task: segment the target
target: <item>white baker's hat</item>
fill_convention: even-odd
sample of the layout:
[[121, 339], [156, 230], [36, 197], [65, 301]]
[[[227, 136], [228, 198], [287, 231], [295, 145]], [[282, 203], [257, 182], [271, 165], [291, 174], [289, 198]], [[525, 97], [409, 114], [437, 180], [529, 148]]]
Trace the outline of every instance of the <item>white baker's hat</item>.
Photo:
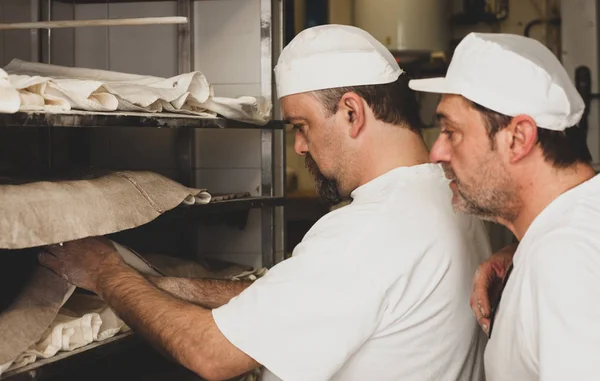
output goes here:
[[536, 40], [519, 35], [486, 33], [470, 33], [458, 45], [452, 58], [445, 78], [410, 80], [409, 85], [413, 90], [448, 94], [458, 94], [489, 109], [508, 116], [527, 115], [533, 118], [538, 127], [558, 131], [574, 126], [580, 121], [585, 107], [582, 99], [561, 63], [546, 47]]
[[352, 26], [330, 24], [310, 28], [301, 32], [284, 48], [274, 69], [276, 80], [278, 98], [294, 94], [318, 90], [350, 86], [382, 84], [394, 82], [403, 72], [390, 51], [366, 31]]

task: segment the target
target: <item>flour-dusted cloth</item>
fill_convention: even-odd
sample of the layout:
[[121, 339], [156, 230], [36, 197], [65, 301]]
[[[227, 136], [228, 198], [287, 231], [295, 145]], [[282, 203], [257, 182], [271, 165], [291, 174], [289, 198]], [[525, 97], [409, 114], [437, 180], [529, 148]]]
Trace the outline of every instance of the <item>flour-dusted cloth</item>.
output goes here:
[[20, 106], [20, 99], [19, 94], [15, 88], [10, 84], [7, 73], [4, 70], [0, 69], [0, 113], [13, 113], [18, 111]]
[[117, 109], [119, 102], [116, 96], [108, 93], [101, 82], [96, 81], [73, 79], [49, 79], [45, 77], [38, 76], [18, 75], [10, 75], [9, 79], [12, 86], [20, 92], [21, 98], [21, 111], [35, 111], [41, 109], [46, 109], [46, 104], [49, 110], [62, 111], [68, 111], [72, 109], [78, 109], [96, 111], [113, 111]]
[[271, 109], [271, 104], [261, 97], [244, 96], [236, 98], [216, 97], [210, 97], [207, 101], [203, 103], [203, 106], [212, 111], [227, 118], [244, 122], [265, 124], [268, 121]]
[[87, 345], [113, 337], [118, 333], [128, 331], [129, 327], [110, 309], [102, 299], [95, 295], [82, 294], [74, 293], [61, 309], [52, 323], [46, 330], [39, 341], [17, 357], [13, 363], [5, 369], [10, 371], [25, 366], [38, 360], [52, 357], [61, 352], [69, 352]]
[[47, 328], [56, 317], [61, 307], [71, 295], [75, 288], [63, 279], [46, 268], [38, 265], [34, 270], [30, 280], [12, 304], [6, 309], [0, 312], [0, 374], [9, 367], [17, 358], [23, 352], [32, 345], [38, 342]]
[[120, 256], [121, 256], [125, 263], [132, 267], [142, 274], [148, 276], [163, 276], [162, 272], [160, 271], [144, 257], [139, 254], [135, 251], [118, 243], [114, 241], [111, 241]]
[[[68, 111], [72, 109], [95, 111], [115, 111], [172, 112], [206, 116], [213, 116], [219, 114], [227, 118], [258, 124], [264, 124], [269, 120], [272, 104], [263, 99], [248, 96], [237, 98], [215, 98], [206, 77], [199, 71], [190, 72], [169, 78], [156, 77], [85, 68], [76, 68], [30, 62], [14, 59], [5, 68], [12, 86], [22, 93], [22, 111], [40, 110], [45, 111]], [[40, 99], [29, 94], [38, 94], [46, 102], [40, 107]]]
[[49, 82], [56, 80], [77, 80], [90, 83], [84, 92], [90, 88], [103, 86], [111, 94], [123, 101], [122, 110], [127, 110], [129, 104], [152, 112], [152, 105], [160, 101], [170, 102], [175, 109], [180, 109], [187, 102], [193, 105], [197, 105], [207, 100], [210, 94], [209, 85], [204, 75], [200, 72], [192, 72], [169, 78], [165, 78], [124, 73], [103, 70], [69, 67], [23, 61], [18, 59], [13, 59], [5, 68], [14, 87], [20, 83], [16, 80], [21, 76], [40, 77]]
[[[192, 278], [204, 278], [234, 280], [255, 280], [263, 275], [267, 272], [266, 268], [255, 268], [235, 263], [211, 259], [197, 259], [193, 261], [166, 255], [151, 253], [144, 253], [140, 255], [151, 267], [165, 276], [169, 277]], [[146, 275], [154, 275], [148, 271], [143, 271], [141, 266], [134, 266], [135, 261], [131, 261], [130, 265], [134, 267], [139, 271]]]
[[[0, 376], [4, 371], [17, 369], [32, 363], [38, 359], [52, 357], [61, 351], [71, 351], [97, 341], [101, 341], [111, 337], [120, 332], [129, 329], [98, 296], [92, 295], [73, 293], [75, 287], [45, 268], [37, 265], [32, 277], [18, 297], [16, 302], [0, 314]], [[134, 251], [113, 241], [113, 244], [126, 263], [144, 275], [161, 276], [147, 261]]]
[[211, 198], [205, 190], [188, 188], [170, 179], [156, 173], [144, 171], [121, 171], [108, 173], [86, 179], [50, 182], [37, 182], [20, 185], [0, 185], [0, 248], [15, 249], [41, 246], [74, 240], [92, 236], [106, 235], [140, 226], [153, 220], [165, 212], [182, 204], [205, 203]]

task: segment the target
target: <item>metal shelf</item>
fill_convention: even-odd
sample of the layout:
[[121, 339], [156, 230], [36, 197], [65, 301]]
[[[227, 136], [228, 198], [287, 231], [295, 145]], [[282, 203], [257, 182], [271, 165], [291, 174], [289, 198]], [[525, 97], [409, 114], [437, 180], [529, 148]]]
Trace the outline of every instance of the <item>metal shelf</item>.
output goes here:
[[[155, 226], [162, 226], [175, 224], [202, 225], [217, 225], [224, 224], [242, 229], [246, 226], [250, 210], [260, 208], [264, 210], [275, 207], [285, 205], [285, 197], [273, 197], [265, 196], [263, 197], [250, 197], [213, 202], [204, 205], [180, 206], [162, 215], [156, 221], [149, 223]], [[137, 228], [141, 231], [144, 229]]]
[[166, 1], [164, 0], [55, 0], [58, 2], [70, 4], [95, 4], [118, 3], [125, 3], [146, 2], [153, 2]]
[[[70, 4], [105, 4], [120, 3], [153, 2], [157, 2], [166, 1], [164, 0], [55, 0], [58, 2]], [[202, 1], [200, 0], [194, 0], [197, 1]]]
[[131, 349], [133, 345], [139, 345], [139, 340], [136, 339], [131, 331], [129, 331], [115, 336], [102, 342], [96, 342], [70, 352], [61, 352], [55, 356], [47, 359], [42, 359], [24, 367], [7, 372], [0, 376], [0, 380], [9, 380], [13, 381], [42, 379], [42, 378], [61, 373], [76, 362], [79, 367], [87, 363], [92, 362], [102, 357]]
[[55, 356], [48, 359], [42, 359], [30, 365], [8, 372], [0, 376], [0, 380], [25, 381], [43, 380], [48, 381], [79, 381], [83, 379], [90, 381], [119, 380], [133, 380], [142, 379], [148, 381], [158, 381], [175, 379], [183, 381], [197, 381], [202, 379], [179, 365], [164, 358], [136, 335], [130, 331], [101, 342], [95, 342], [71, 352], [61, 352]]
[[284, 129], [284, 121], [270, 121], [265, 125], [260, 125], [242, 122], [219, 117], [202, 117], [170, 113], [114, 112], [110, 113], [75, 111], [71, 111], [67, 113], [19, 112], [12, 114], [0, 114], [0, 127], [96, 127], [119, 127], [126, 128], [135, 127], [158, 128], [218, 128], [241, 129]]
[[246, 197], [242, 198], [234, 199], [212, 202], [202, 205], [181, 206], [165, 213], [164, 217], [169, 218], [191, 218], [209, 213], [225, 213], [243, 211], [256, 208], [280, 206], [284, 205], [285, 199], [284, 197]]

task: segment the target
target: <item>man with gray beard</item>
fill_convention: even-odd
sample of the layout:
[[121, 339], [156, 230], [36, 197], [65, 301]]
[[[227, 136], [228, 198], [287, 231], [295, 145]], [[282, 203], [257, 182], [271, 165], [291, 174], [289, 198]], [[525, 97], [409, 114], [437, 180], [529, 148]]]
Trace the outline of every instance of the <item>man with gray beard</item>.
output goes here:
[[[487, 381], [598, 380], [598, 362], [600, 352], [600, 178], [594, 174], [584, 132], [577, 126], [584, 111], [584, 103], [559, 60], [539, 41], [518, 35], [471, 33], [457, 46], [446, 77], [410, 81], [412, 89], [444, 94], [437, 109], [442, 131], [431, 152], [432, 161], [442, 163], [454, 194], [452, 201], [455, 209], [503, 224], [513, 232], [519, 243], [513, 258], [514, 246], [495, 254], [475, 275], [472, 307], [482, 327], [491, 337], [484, 356]], [[503, 279], [498, 299], [490, 303], [487, 292], [497, 295], [491, 280]]]
[[470, 276], [490, 251], [485, 231], [480, 220], [453, 211], [450, 202], [452, 196], [440, 165], [429, 164], [429, 154], [420, 133], [417, 102], [408, 85], [408, 79], [390, 52], [367, 32], [350, 26], [328, 25], [303, 30], [283, 51], [275, 69], [277, 89], [283, 115], [294, 127], [296, 153], [306, 156], [306, 165], [315, 177], [319, 196], [333, 205], [345, 199], [351, 203], [324, 216], [308, 232], [289, 259], [271, 268], [266, 275], [252, 284], [198, 280], [169, 279], [154, 282], [172, 294], [205, 308], [190, 305], [164, 294], [119, 262], [106, 246], [78, 242], [48, 248], [55, 256], [43, 255], [40, 261], [70, 280], [100, 294], [127, 323], [190, 369], [209, 379], [228, 379], [261, 364], [266, 368], [262, 380], [310, 381], [321, 380], [364, 381], [428, 380], [477, 381], [483, 378], [481, 362], [485, 338], [469, 308]]

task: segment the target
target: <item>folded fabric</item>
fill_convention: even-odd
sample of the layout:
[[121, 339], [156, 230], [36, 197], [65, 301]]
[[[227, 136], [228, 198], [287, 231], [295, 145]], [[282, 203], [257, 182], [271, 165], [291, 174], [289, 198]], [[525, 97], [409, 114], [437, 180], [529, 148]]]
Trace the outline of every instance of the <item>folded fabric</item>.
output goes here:
[[[10, 84], [15, 88], [20, 91], [21, 97], [21, 110], [30, 110], [43, 109], [46, 104], [50, 106], [55, 110], [68, 111], [72, 109], [78, 109], [96, 111], [112, 111], [117, 109], [119, 102], [117, 97], [107, 92], [104, 88], [101, 82], [85, 80], [71, 79], [49, 79], [41, 76], [15, 75], [9, 75]], [[32, 97], [33, 93], [37, 97]]]
[[[107, 305], [99, 296], [82, 293], [73, 293], [74, 287], [68, 285], [68, 291], [60, 301], [62, 308], [56, 310], [50, 323], [44, 323], [47, 319], [35, 325], [42, 333], [35, 334], [36, 339], [32, 344], [30, 339], [26, 341], [29, 345], [23, 349], [25, 341], [19, 342], [18, 333], [12, 332], [13, 336], [4, 335], [8, 340], [0, 344], [0, 349], [11, 343], [14, 347], [6, 362], [7, 356], [0, 357], [0, 374], [26, 366], [40, 359], [50, 358], [61, 352], [69, 352], [93, 343], [105, 340], [130, 329]], [[117, 250], [126, 263], [144, 275], [159, 276], [173, 276], [202, 277], [241, 280], [254, 280], [264, 275], [268, 269], [254, 269], [250, 267], [214, 260], [205, 260], [203, 264], [193, 261], [156, 254], [151, 255], [147, 254], [142, 255], [116, 242], [112, 241]], [[56, 302], [57, 298], [53, 292], [43, 292], [47, 288], [54, 290], [57, 278], [63, 283], [67, 283], [46, 269], [40, 267], [44, 276], [38, 281], [28, 285], [28, 289], [34, 289], [32, 301], [37, 297], [49, 297]], [[3, 320], [0, 314], [0, 333], [12, 327], [12, 331], [20, 329], [22, 334], [32, 335], [29, 324], [16, 324], [17, 320]], [[25, 321], [42, 313], [39, 309], [34, 313], [18, 309], [19, 316]], [[261, 370], [257, 369], [240, 378], [245, 381], [256, 380]]]
[[40, 76], [48, 79], [60, 79], [87, 81], [105, 86], [110, 93], [140, 107], [146, 107], [161, 99], [172, 104], [176, 108], [180, 108], [188, 100], [201, 103], [208, 99], [210, 92], [209, 85], [203, 73], [196, 71], [169, 78], [165, 78], [94, 69], [70, 67], [25, 61], [14, 58], [4, 69], [10, 75]]
[[0, 69], [0, 113], [13, 113], [19, 111], [20, 101], [19, 94], [9, 82], [7, 73], [4, 70]]
[[92, 343], [105, 340], [130, 329], [125, 324], [106, 304], [102, 299], [95, 295], [81, 294], [75, 293], [70, 297], [51, 324], [46, 330], [39, 341], [21, 354], [9, 366], [0, 364], [0, 375], [2, 370], [13, 370], [27, 365], [39, 359], [52, 357], [61, 352], [69, 352]]
[[0, 373], [13, 363], [17, 357], [33, 344], [39, 341], [46, 329], [56, 317], [61, 307], [73, 292], [75, 288], [63, 279], [47, 269], [38, 265], [34, 270], [30, 280], [12, 304], [6, 309], [0, 312]]
[[[8, 79], [13, 87], [21, 92], [21, 110], [26, 111], [36, 110], [56, 112], [60, 111], [64, 112], [74, 109], [94, 111], [113, 111], [176, 112], [204, 116], [219, 114], [227, 118], [251, 123], [264, 124], [269, 120], [272, 105], [264, 99], [247, 96], [238, 98], [215, 98], [204, 74], [198, 71], [183, 74], [170, 78], [147, 76], [93, 69], [68, 67], [30, 62], [14, 59], [4, 68], [9, 75]], [[40, 95], [33, 98], [30, 93]], [[45, 101], [40, 105], [40, 97]]]
[[127, 264], [135, 269], [143, 275], [158, 276], [164, 275], [159, 271], [148, 261], [144, 257], [140, 255], [136, 252], [131, 249], [120, 244], [114, 241], [111, 241], [122, 258]]
[[[0, 373], [25, 366], [41, 358], [49, 358], [61, 351], [71, 351], [96, 341], [101, 341], [111, 337], [127, 328], [111, 309], [98, 296], [73, 293], [75, 287], [45, 268], [37, 264], [32, 277], [16, 300], [7, 310], [0, 312]], [[153, 266], [133, 250], [112, 241], [118, 252], [126, 263], [145, 275], [162, 276]]]
[[202, 106], [223, 116], [230, 119], [250, 123], [265, 123], [268, 121], [271, 109], [271, 104], [262, 97], [243, 96], [236, 98], [214, 97], [210, 98], [202, 104]]
[[210, 201], [210, 196], [205, 190], [189, 188], [159, 174], [145, 171], [121, 171], [102, 174], [95, 177], [78, 180], [30, 183], [19, 185], [0, 185], [0, 248], [15, 249], [41, 246], [74, 240], [92, 236], [106, 235], [137, 227], [152, 221], [163, 213], [182, 204], [205, 203]]
[[212, 196], [205, 190], [199, 190], [197, 193], [188, 195], [182, 202], [183, 205], [202, 205], [207, 204], [212, 200]]

